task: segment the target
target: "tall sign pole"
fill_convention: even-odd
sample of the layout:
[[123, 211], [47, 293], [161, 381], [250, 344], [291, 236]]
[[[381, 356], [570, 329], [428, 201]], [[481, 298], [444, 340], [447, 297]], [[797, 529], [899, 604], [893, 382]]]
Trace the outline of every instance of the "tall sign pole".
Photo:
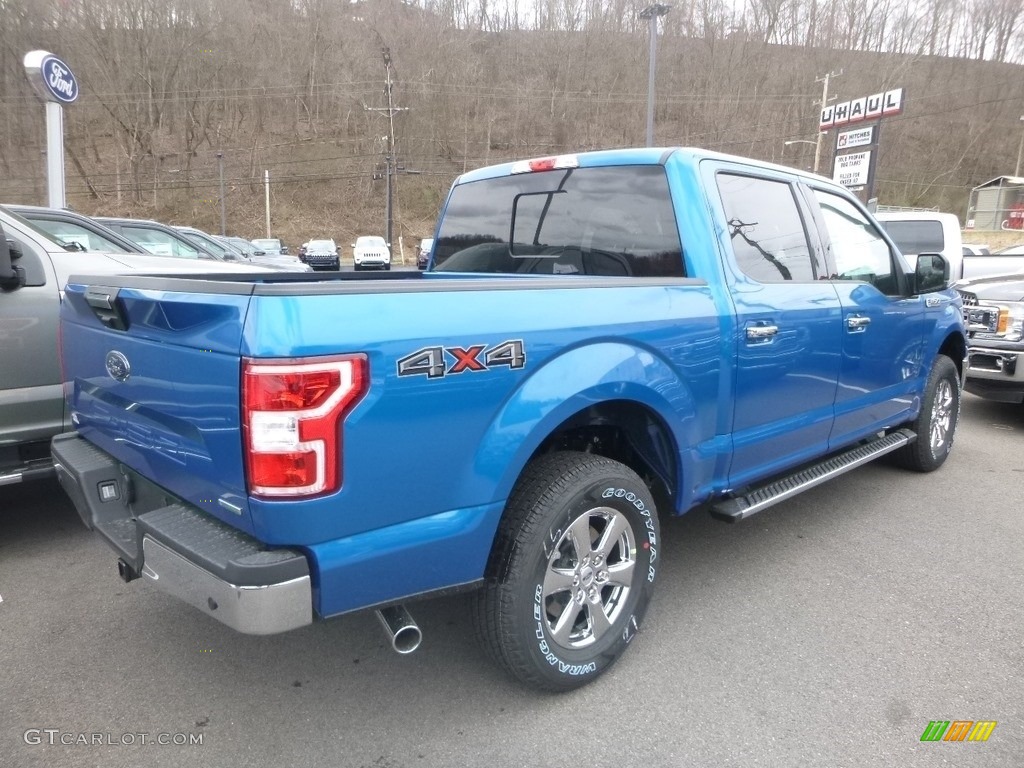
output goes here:
[[54, 54], [43, 50], [35, 50], [26, 54], [23, 63], [28, 79], [39, 98], [45, 102], [46, 116], [48, 206], [54, 208], [66, 208], [64, 154], [63, 105], [74, 103], [79, 97], [79, 86], [70, 68]]

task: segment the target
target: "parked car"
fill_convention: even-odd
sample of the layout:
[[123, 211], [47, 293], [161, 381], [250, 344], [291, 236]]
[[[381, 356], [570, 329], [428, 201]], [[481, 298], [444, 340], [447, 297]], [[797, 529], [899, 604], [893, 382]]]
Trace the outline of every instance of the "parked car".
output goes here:
[[968, 280], [989, 277], [1012, 275], [1024, 271], [1024, 245], [1006, 247], [994, 253], [985, 254], [964, 254], [963, 259], [963, 277]]
[[281, 240], [276, 238], [264, 238], [262, 239], [255, 239], [250, 242], [259, 249], [270, 255], [288, 255], [288, 250]]
[[331, 270], [336, 271], [340, 269], [340, 260], [338, 248], [333, 239], [315, 239], [307, 242], [305, 246], [305, 253], [299, 257], [314, 270]]
[[951, 279], [955, 281], [966, 276], [963, 271], [963, 252], [961, 231], [958, 217], [954, 214], [928, 211], [882, 211], [875, 214], [876, 218], [896, 244], [900, 251], [907, 259], [907, 264], [912, 264], [917, 255], [924, 253], [940, 253], [949, 262]]
[[[963, 302], [968, 335], [968, 364], [965, 383], [965, 390], [981, 397], [999, 402], [1012, 403], [1024, 403], [1024, 272], [962, 281], [956, 285]], [[1012, 248], [1019, 254], [1024, 254], [1024, 247]]]
[[224, 237], [215, 237], [216, 240], [232, 247], [251, 262], [259, 265], [272, 267], [286, 271], [311, 272], [312, 268], [290, 256], [274, 256], [257, 249], [250, 241], [237, 237], [226, 236]]
[[[190, 274], [232, 271], [250, 276], [262, 268], [237, 266], [212, 260], [190, 262], [138, 252], [87, 250], [71, 250], [35, 223], [0, 206], [0, 384], [0, 486], [17, 483], [52, 474], [54, 468], [48, 452], [51, 437], [72, 428], [71, 413], [64, 408], [61, 367], [57, 350], [59, 312], [69, 274], [84, 273], [109, 277], [130, 272]], [[95, 299], [99, 314], [117, 327], [110, 309], [104, 305], [113, 303], [109, 292]]]
[[147, 252], [155, 255], [223, 261], [217, 254], [190, 241], [180, 232], [164, 224], [150, 220], [110, 217], [96, 217], [97, 221], [114, 230], [143, 248]]
[[417, 254], [417, 267], [422, 270], [428, 266], [430, 255], [433, 248], [434, 238], [423, 238], [420, 242]]
[[362, 270], [368, 268], [376, 268], [390, 271], [391, 263], [391, 255], [389, 245], [381, 236], [360, 236], [352, 245], [354, 266], [354, 270]]
[[139, 245], [94, 219], [69, 210], [36, 206], [16, 205], [4, 205], [7, 210], [18, 214], [45, 231], [54, 239], [70, 250], [101, 251], [116, 253], [141, 253], [145, 252]]
[[977, 255], [990, 255], [991, 251], [988, 244], [963, 243], [962, 246], [964, 256]]
[[221, 242], [211, 235], [203, 231], [193, 227], [177, 225], [170, 225], [187, 238], [193, 244], [217, 256], [220, 260], [241, 263], [249, 263], [245, 256], [233, 247]]

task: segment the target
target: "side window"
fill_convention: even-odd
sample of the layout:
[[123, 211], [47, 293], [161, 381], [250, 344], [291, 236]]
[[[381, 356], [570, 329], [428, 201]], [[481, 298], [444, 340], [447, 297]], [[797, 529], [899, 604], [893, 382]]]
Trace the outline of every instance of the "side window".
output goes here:
[[900, 291], [893, 267], [892, 255], [888, 245], [865, 215], [854, 205], [843, 197], [819, 190], [813, 190], [818, 201], [830, 242], [830, 248], [836, 267], [836, 279], [868, 282], [884, 293], [894, 295]]
[[125, 248], [102, 236], [74, 223], [42, 219], [38, 219], [33, 222], [39, 227], [45, 230], [59, 242], [65, 244], [75, 242], [89, 251], [104, 250], [118, 253], [125, 252]]
[[122, 230], [126, 237], [137, 243], [151, 253], [156, 255], [192, 258], [199, 258], [200, 254], [198, 250], [187, 245], [164, 232], [141, 227], [127, 226]]
[[814, 281], [816, 277], [806, 233], [792, 189], [788, 183], [753, 177], [721, 173], [717, 178], [733, 250], [738, 266], [747, 276], [762, 283], [775, 283], [789, 281]]

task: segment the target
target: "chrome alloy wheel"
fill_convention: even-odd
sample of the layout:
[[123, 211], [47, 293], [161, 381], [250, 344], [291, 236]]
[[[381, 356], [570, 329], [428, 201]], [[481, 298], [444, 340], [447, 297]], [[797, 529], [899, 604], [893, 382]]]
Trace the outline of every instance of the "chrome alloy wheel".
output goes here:
[[950, 432], [953, 426], [954, 410], [956, 403], [951, 383], [946, 377], [938, 381], [932, 406], [930, 436], [930, 446], [933, 454], [937, 455], [946, 445], [950, 437]]
[[547, 627], [554, 642], [566, 650], [584, 648], [599, 640], [612, 626], [622, 613], [633, 585], [633, 576], [636, 563], [636, 541], [630, 524], [622, 513], [609, 507], [595, 507], [578, 516], [561, 535], [549, 558], [542, 587], [544, 608]]

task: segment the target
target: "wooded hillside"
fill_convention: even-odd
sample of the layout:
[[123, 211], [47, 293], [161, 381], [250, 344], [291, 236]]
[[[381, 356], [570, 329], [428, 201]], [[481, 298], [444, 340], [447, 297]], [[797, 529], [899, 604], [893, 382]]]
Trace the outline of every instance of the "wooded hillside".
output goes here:
[[[228, 230], [252, 238], [263, 233], [263, 172], [271, 171], [273, 233], [294, 244], [313, 236], [330, 236], [345, 244], [358, 234], [384, 234], [385, 161], [393, 128], [395, 151], [395, 239], [429, 236], [444, 194], [456, 174], [482, 164], [552, 153], [643, 144], [646, 124], [648, 23], [637, 15], [642, 5], [618, 0], [537, 0], [531, 3], [454, 0], [340, 2], [336, 0], [0, 0], [0, 202], [45, 203], [43, 107], [29, 90], [20, 59], [32, 48], [51, 49], [72, 66], [82, 88], [79, 102], [66, 110], [68, 203], [81, 212], [140, 215], [219, 229], [217, 152], [223, 152]], [[884, 122], [879, 169], [881, 203], [940, 207], [963, 216], [970, 187], [1015, 169], [1024, 123], [1024, 4], [1019, 0], [751, 0], [745, 3], [682, 0], [661, 20], [657, 59], [655, 144], [693, 145], [810, 168], [814, 152], [814, 141], [823, 75], [833, 71], [829, 92], [842, 101], [897, 87], [906, 88], [905, 113]], [[385, 56], [390, 60], [392, 112], [388, 113]], [[831, 168], [830, 136], [820, 168]]]

